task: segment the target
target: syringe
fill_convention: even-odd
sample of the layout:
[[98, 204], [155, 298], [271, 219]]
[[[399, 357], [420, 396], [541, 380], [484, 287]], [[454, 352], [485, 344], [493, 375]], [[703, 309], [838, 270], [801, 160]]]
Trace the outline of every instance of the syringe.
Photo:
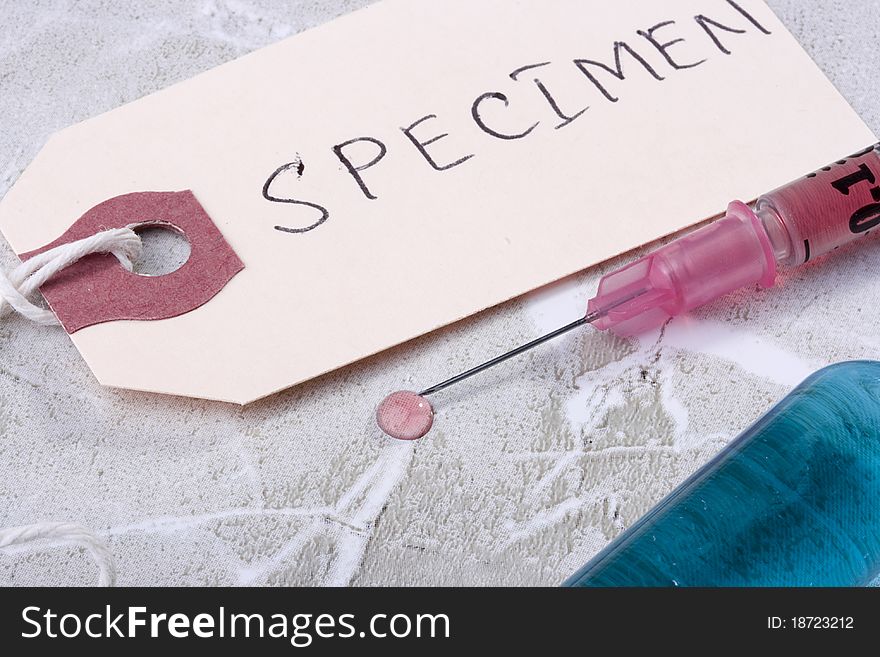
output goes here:
[[760, 197], [751, 207], [739, 201], [731, 202], [724, 216], [601, 278], [596, 296], [589, 300], [585, 316], [550, 333], [418, 393], [401, 390], [386, 397], [377, 410], [377, 424], [387, 435], [409, 441], [424, 436], [433, 424], [433, 410], [426, 397], [578, 327], [587, 324], [625, 336], [638, 334], [742, 287], [757, 284], [770, 288], [774, 283], [778, 267], [796, 267], [867, 234], [880, 223], [880, 144], [876, 144]]

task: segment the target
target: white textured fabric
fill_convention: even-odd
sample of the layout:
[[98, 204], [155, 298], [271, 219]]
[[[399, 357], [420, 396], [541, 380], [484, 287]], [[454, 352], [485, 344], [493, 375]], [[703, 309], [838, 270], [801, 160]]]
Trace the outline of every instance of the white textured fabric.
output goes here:
[[[96, 530], [116, 558], [119, 585], [320, 584], [557, 584], [809, 374], [829, 362], [880, 355], [875, 327], [880, 323], [880, 241], [870, 239], [784, 277], [776, 289], [732, 295], [637, 342], [586, 331], [572, 334], [437, 397], [436, 429], [423, 441], [405, 445], [383, 439], [372, 423], [373, 406], [389, 391], [428, 385], [581, 315], [605, 266], [243, 409], [233, 406], [106, 389], [99, 387], [63, 332], [10, 317], [0, 325], [0, 526], [29, 524], [41, 518], [66, 518]], [[52, 131], [104, 111], [365, 3], [358, 1], [298, 2], [235, 0], [98, 2], [6, 3], [0, 23], [0, 194], [14, 182]], [[880, 130], [880, 72], [875, 65], [880, 22], [873, 0], [830, 2], [773, 0], [770, 4], [871, 126]], [[86, 584], [94, 581], [94, 565], [86, 552], [62, 546], [0, 554], [0, 584]], [[3, 245], [0, 262], [7, 269], [17, 261]]]
[[81, 546], [91, 555], [99, 569], [98, 580], [98, 586], [108, 587], [114, 584], [116, 575], [115, 562], [113, 558], [102, 541], [90, 530], [74, 523], [56, 522], [43, 522], [28, 525], [0, 529], [0, 558], [4, 549], [13, 546], [27, 546], [32, 549], [34, 543], [45, 542], [54, 542], [73, 543]]

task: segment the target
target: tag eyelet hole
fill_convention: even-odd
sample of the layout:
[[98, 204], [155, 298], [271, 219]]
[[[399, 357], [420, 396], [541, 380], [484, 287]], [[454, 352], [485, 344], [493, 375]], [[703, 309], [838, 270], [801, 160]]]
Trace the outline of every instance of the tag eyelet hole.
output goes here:
[[191, 246], [185, 234], [178, 228], [171, 224], [163, 222], [144, 222], [132, 228], [141, 238], [143, 246], [142, 254], [133, 264], [133, 273], [141, 276], [152, 277], [164, 276], [177, 271], [188, 261], [191, 254]]

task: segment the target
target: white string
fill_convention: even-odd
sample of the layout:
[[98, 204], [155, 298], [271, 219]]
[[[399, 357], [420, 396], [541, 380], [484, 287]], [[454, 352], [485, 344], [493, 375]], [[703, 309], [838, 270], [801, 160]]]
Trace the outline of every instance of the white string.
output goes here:
[[93, 558], [99, 569], [98, 586], [109, 587], [115, 585], [116, 573], [116, 567], [114, 558], [105, 545], [92, 531], [78, 524], [63, 522], [40, 522], [35, 524], [5, 528], [0, 528], [0, 548], [28, 543], [43, 539], [51, 539], [68, 541], [78, 544], [87, 550]]
[[98, 253], [112, 253], [126, 270], [133, 271], [133, 261], [140, 256], [142, 245], [140, 237], [129, 227], [103, 231], [89, 237], [53, 248], [22, 263], [8, 274], [0, 272], [0, 318], [6, 311], [6, 304], [19, 313], [32, 321], [45, 325], [56, 325], [60, 323], [54, 312], [30, 302], [27, 298], [49, 279], [60, 271], [88, 255]]
[[[0, 271], [0, 316], [6, 313], [6, 304], [29, 320], [46, 325], [56, 325], [61, 323], [51, 310], [40, 307], [28, 299], [39, 287], [60, 271], [88, 255], [98, 253], [112, 253], [126, 270], [132, 271], [134, 262], [140, 255], [142, 247], [141, 238], [129, 227], [103, 231], [89, 237], [53, 248], [22, 263], [8, 274]], [[40, 522], [34, 524], [0, 529], [0, 548], [28, 543], [43, 539], [68, 541], [80, 545], [88, 551], [99, 567], [98, 586], [113, 586], [116, 578], [116, 568], [114, 558], [102, 541], [92, 531], [78, 524], [66, 522]]]

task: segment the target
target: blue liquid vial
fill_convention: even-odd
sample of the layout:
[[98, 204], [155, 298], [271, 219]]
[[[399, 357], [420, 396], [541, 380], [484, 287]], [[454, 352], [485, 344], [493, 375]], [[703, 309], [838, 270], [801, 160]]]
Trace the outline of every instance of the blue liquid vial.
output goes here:
[[622, 586], [802, 586], [866, 586], [880, 576], [880, 362], [854, 361], [829, 366], [810, 376], [770, 411], [565, 582], [565, 586], [605, 587]]

